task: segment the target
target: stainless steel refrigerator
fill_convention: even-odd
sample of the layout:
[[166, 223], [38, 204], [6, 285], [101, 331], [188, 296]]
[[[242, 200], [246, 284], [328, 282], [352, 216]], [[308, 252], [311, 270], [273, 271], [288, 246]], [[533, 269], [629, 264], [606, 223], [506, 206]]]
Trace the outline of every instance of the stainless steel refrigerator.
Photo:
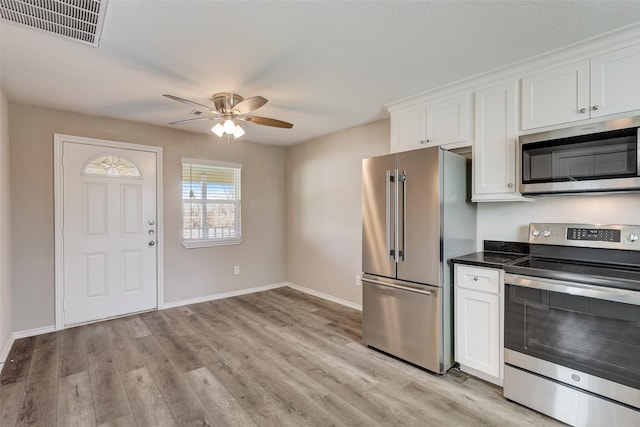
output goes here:
[[365, 344], [437, 373], [443, 373], [453, 365], [452, 336], [452, 277], [449, 258], [475, 251], [475, 204], [470, 202], [470, 160], [437, 147], [363, 159], [363, 339]]

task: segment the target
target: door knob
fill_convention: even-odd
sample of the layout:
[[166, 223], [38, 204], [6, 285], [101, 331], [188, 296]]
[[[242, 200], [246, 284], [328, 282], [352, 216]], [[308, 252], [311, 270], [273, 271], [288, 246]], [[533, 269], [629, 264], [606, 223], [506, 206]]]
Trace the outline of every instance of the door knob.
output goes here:
[[594, 109], [594, 111], [599, 109], [599, 106], [598, 105], [594, 105], [592, 108], [593, 111]]
[[151, 247], [155, 245], [155, 241], [149, 241], [148, 245]]
[[578, 111], [581, 113], [586, 113], [587, 109], [586, 108], [582, 108]]

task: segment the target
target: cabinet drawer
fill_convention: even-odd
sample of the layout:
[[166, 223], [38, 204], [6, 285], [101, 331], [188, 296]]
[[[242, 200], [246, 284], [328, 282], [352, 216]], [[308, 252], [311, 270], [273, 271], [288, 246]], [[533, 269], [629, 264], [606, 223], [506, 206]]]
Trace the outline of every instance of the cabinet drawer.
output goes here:
[[498, 294], [500, 288], [499, 283], [500, 279], [499, 270], [495, 269], [478, 267], [473, 267], [457, 264], [455, 265], [455, 285], [456, 287]]

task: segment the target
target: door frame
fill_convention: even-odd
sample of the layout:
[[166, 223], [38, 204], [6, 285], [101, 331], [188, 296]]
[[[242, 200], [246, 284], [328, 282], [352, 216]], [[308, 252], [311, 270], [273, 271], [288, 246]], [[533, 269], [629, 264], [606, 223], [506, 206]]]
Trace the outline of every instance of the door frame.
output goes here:
[[65, 328], [64, 321], [64, 277], [63, 224], [63, 204], [64, 184], [62, 163], [63, 159], [63, 146], [65, 142], [114, 148], [151, 152], [156, 153], [156, 197], [157, 225], [156, 234], [158, 243], [156, 254], [157, 258], [156, 267], [156, 309], [162, 309], [164, 299], [163, 228], [163, 168], [162, 147], [136, 144], [68, 135], [54, 133], [54, 210], [54, 277], [55, 313], [55, 330], [61, 330]]

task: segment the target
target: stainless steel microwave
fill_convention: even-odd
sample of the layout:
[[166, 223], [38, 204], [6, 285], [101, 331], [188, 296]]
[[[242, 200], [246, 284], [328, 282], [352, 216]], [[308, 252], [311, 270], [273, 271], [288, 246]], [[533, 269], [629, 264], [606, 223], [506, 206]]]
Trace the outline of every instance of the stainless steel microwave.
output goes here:
[[520, 193], [527, 195], [541, 195], [557, 193], [606, 192], [625, 191], [640, 191], [640, 116], [638, 117], [626, 118], [521, 136], [519, 140], [518, 151], [520, 161], [519, 180]]

